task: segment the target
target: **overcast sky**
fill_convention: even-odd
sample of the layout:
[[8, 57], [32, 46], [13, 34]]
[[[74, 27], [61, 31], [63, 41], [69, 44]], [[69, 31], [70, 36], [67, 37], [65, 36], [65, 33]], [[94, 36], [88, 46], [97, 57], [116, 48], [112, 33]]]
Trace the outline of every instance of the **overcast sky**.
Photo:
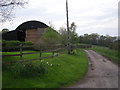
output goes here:
[[[86, 33], [90, 34], [93, 33], [97, 33], [103, 35], [110, 34], [108, 35], [117, 36], [118, 34], [118, 1], [120, 0], [68, 0], [69, 2], [69, 19], [70, 23], [73, 22], [75, 22], [77, 26], [77, 30], [75, 31], [79, 34], [77, 35], [82, 35]], [[56, 30], [59, 30], [60, 27], [66, 27], [66, 10], [65, 1], [67, 0], [29, 0], [29, 1], [28, 5], [24, 8], [20, 8], [16, 9], [15, 13], [16, 13], [15, 18], [12, 23], [7, 22], [5, 23], [1, 26], [0, 27], [1, 31], [4, 28], [8, 28], [9, 30], [13, 30], [17, 28], [17, 26], [26, 21], [33, 20], [37, 20], [49, 25], [49, 22], [53, 22], [51, 23], [55, 26]]]

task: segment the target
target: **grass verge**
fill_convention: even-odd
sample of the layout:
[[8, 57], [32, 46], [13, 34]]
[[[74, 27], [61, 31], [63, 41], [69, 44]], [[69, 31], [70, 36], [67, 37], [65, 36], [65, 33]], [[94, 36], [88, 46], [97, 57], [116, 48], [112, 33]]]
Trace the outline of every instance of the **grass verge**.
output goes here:
[[114, 62], [120, 64], [119, 55], [117, 50], [112, 50], [107, 48], [101, 47], [96, 47], [91, 49], [93, 50], [108, 58]]
[[[75, 82], [81, 79], [86, 73], [88, 69], [88, 62], [87, 57], [84, 51], [82, 50], [78, 50], [77, 53], [77, 55], [69, 55], [66, 53], [67, 54], [62, 54], [57, 57], [46, 59], [42, 60], [43, 65], [44, 63], [47, 69], [47, 73], [39, 76], [37, 74], [35, 77], [29, 78], [15, 78], [12, 76], [10, 71], [8, 70], [4, 71], [3, 74], [2, 82], [3, 82], [2, 84], [3, 88], [58, 88], [67, 86], [74, 83]], [[30, 57], [26, 56], [24, 57], [28, 59], [36, 56], [30, 55], [28, 56]], [[40, 63], [41, 63], [41, 61], [32, 61], [32, 62], [37, 64]], [[13, 58], [13, 59], [17, 59], [18, 58]], [[3, 60], [4, 62], [4, 57]], [[12, 57], [10, 58], [12, 59]], [[9, 61], [9, 58], [8, 59]]]

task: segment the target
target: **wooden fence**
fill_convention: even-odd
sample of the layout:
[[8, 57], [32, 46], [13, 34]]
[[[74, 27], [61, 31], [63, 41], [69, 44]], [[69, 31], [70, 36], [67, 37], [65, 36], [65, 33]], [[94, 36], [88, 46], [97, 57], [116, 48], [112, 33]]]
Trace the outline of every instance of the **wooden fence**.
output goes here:
[[[54, 57], [59, 55], [57, 54], [62, 52], [61, 51], [65, 49], [64, 47], [59, 45], [57, 46], [41, 46], [35, 45], [29, 46], [25, 46], [19, 45], [21, 46], [13, 47], [3, 47], [7, 49], [12, 48], [19, 48], [19, 52], [21, 53], [17, 54], [13, 54], [7, 55], [2, 55], [3, 59], [5, 57], [16, 56], [20, 56], [19, 61], [15, 61], [18, 62], [24, 62], [36, 60], [40, 60], [45, 58], [49, 58]], [[23, 59], [23, 55], [31, 55], [32, 54], [39, 54], [39, 58], [37, 58], [26, 60]], [[35, 48], [33, 49], [37, 51], [36, 52], [24, 53], [23, 52], [23, 48], [27, 48], [25, 47], [30, 47]], [[53, 54], [50, 56], [42, 57], [42, 53], [48, 53], [49, 52]], [[9, 62], [12, 63], [16, 63], [14, 62]]]
[[[19, 56], [20, 58], [18, 59], [20, 60], [15, 62], [24, 62], [36, 60], [40, 60], [46, 58], [50, 58], [56, 56], [58, 56], [58, 53], [62, 53], [60, 51], [66, 50], [65, 49], [66, 47], [62, 45], [53, 45], [55, 46], [51, 45], [53, 46], [48, 45], [50, 46], [45, 45], [47, 46], [36, 45], [24, 46], [20, 45], [20, 46], [4, 47], [1, 48], [4, 49], [8, 51], [11, 50], [15, 50], [13, 49], [19, 50], [20, 53], [18, 54], [2, 55], [3, 59], [5, 57], [15, 56]], [[23, 59], [23, 55], [31, 55], [32, 54], [39, 54], [39, 58], [37, 58], [26, 60]], [[89, 45], [75, 45], [75, 48], [90, 48], [93, 46]], [[37, 52], [23, 53], [24, 49], [26, 50], [27, 49], [36, 51]], [[48, 53], [49, 52], [53, 54], [50, 56], [43, 57], [42, 54], [43, 53]]]

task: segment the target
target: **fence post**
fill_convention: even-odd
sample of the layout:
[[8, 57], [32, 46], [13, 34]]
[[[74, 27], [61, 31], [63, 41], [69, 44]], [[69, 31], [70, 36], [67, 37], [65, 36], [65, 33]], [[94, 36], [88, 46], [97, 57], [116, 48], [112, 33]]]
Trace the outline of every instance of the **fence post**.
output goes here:
[[54, 57], [54, 50], [52, 53], [52, 57]]
[[40, 51], [40, 61], [41, 59], [41, 55], [42, 57], [41, 49]]
[[40, 53], [40, 61], [41, 59], [42, 54], [41, 49], [41, 45], [39, 49]]
[[58, 51], [56, 51], [56, 56], [58, 56]]
[[20, 62], [22, 62], [22, 44], [20, 44]]

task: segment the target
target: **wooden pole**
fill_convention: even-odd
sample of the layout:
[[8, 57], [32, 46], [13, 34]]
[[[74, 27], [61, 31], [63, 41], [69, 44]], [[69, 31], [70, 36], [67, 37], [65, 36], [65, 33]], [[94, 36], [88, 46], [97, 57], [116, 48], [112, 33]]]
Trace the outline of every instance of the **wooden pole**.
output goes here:
[[68, 37], [68, 54], [71, 54], [71, 50], [70, 41], [70, 36], [69, 23], [68, 10], [68, 0], [66, 0], [66, 13], [67, 21], [67, 25]]
[[41, 50], [41, 46], [39, 46], [40, 56], [40, 61], [41, 59], [42, 54]]
[[52, 53], [52, 57], [54, 57], [54, 50]]
[[41, 49], [40, 51], [40, 61], [41, 59], [41, 55], [42, 57]]
[[20, 44], [20, 62], [22, 62], [22, 44]]

